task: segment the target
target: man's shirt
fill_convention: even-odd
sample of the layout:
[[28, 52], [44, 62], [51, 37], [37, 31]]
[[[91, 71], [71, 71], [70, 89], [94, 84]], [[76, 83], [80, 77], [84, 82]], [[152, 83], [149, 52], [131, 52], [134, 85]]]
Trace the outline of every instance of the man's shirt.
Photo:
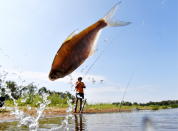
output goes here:
[[75, 88], [78, 93], [84, 93], [83, 87], [84, 88], [85, 88], [85, 84], [82, 82], [77, 81], [76, 83], [76, 87]]

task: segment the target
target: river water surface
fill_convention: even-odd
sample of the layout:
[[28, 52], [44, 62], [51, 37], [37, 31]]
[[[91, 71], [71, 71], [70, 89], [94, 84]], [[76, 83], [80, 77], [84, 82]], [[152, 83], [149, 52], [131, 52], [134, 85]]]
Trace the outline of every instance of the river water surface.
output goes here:
[[[69, 120], [69, 124], [67, 125], [69, 129], [69, 131], [79, 131], [83, 130], [90, 131], [178, 131], [178, 109], [166, 109], [168, 110], [148, 111], [136, 111], [125, 113], [112, 113], [90, 114], [83, 114], [73, 115], [73, 117]], [[57, 117], [46, 118], [40, 119], [39, 124], [39, 131], [47, 131], [53, 129], [60, 126], [62, 121], [64, 120], [65, 116], [55, 116]], [[4, 123], [1, 119], [0, 126], [0, 130], [8, 130], [12, 131], [27, 130], [29, 129], [26, 127], [17, 127], [18, 121], [4, 121]], [[60, 130], [67, 130], [63, 128], [60, 129], [56, 129], [59, 131]]]

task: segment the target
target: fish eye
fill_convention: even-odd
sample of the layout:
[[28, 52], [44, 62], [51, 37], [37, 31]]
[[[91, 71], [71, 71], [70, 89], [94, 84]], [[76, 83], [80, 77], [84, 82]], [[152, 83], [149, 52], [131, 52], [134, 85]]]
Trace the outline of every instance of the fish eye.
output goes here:
[[52, 72], [51, 70], [50, 76], [49, 74], [50, 79], [56, 79], [62, 76], [63, 74], [64, 73], [60, 70], [53, 70]]
[[55, 76], [51, 76], [51, 75], [48, 77], [52, 80], [55, 79]]

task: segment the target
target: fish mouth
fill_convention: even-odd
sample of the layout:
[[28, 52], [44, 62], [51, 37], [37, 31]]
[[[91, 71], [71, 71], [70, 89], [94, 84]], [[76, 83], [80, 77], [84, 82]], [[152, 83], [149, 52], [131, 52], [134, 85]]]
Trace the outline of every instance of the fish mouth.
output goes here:
[[49, 75], [49, 79], [52, 81], [56, 80], [56, 79], [64, 77], [64, 72], [60, 70], [51, 70], [50, 74]]

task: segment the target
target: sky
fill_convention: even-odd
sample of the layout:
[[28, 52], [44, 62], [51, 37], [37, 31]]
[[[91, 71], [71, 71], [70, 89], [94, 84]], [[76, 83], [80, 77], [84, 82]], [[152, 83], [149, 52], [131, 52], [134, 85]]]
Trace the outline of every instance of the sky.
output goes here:
[[[123, 0], [116, 14], [116, 19], [123, 21], [130, 21], [131, 25], [120, 27], [108, 27], [103, 30], [97, 43], [97, 51], [90, 57], [76, 70], [70, 75], [56, 81], [49, 81], [48, 76], [54, 56], [56, 52], [63, 42], [73, 30], [81, 31], [101, 18], [119, 1], [115, 0], [75, 0], [77, 1], [67, 0], [64, 1], [60, 0], [32, 0], [28, 1], [20, 0], [0, 0], [0, 72], [2, 77], [4, 71], [9, 72], [5, 80], [13, 80], [20, 84], [28, 84], [32, 82], [39, 87], [46, 86], [49, 90], [62, 91], [69, 91], [74, 95], [74, 90], [71, 84], [75, 82], [78, 76], [84, 76], [84, 81], [86, 85], [85, 96], [89, 103], [116, 102], [121, 101], [124, 96], [124, 101], [141, 102], [168, 100], [178, 99], [178, 12], [178, 0]], [[99, 60], [95, 61], [99, 56]], [[88, 71], [87, 75], [84, 74]]]

